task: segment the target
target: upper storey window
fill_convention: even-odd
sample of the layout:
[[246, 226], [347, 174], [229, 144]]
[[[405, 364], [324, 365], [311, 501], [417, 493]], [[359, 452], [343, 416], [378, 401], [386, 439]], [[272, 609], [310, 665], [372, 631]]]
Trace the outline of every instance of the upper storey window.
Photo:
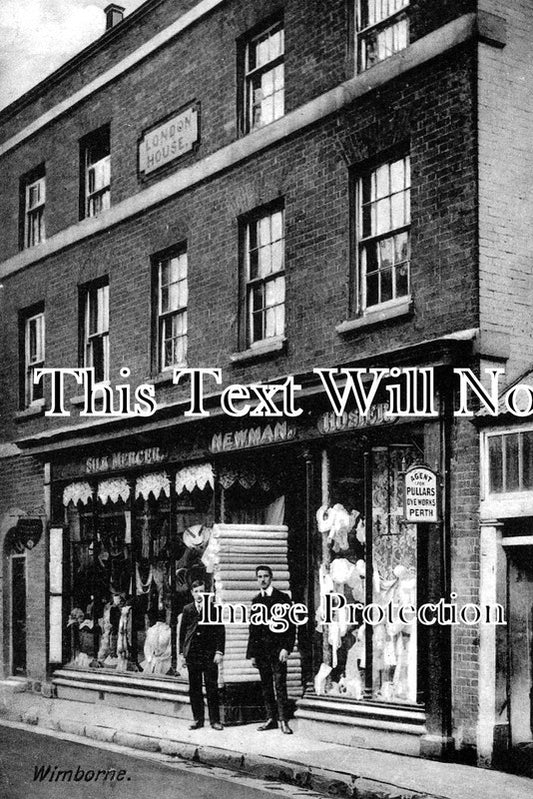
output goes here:
[[183, 247], [156, 259], [157, 311], [157, 353], [158, 367], [161, 372], [177, 365], [185, 365], [187, 358], [187, 337], [188, 265], [186, 248]]
[[21, 321], [23, 374], [21, 384], [21, 407], [29, 407], [44, 398], [42, 380], [34, 384], [34, 372], [44, 366], [45, 354], [45, 322], [44, 307], [43, 304], [30, 310], [22, 315]]
[[248, 40], [245, 51], [244, 78], [245, 108], [245, 131], [248, 132], [264, 126], [283, 116], [284, 112], [284, 33], [283, 24], [279, 21]]
[[81, 175], [80, 218], [95, 217], [110, 207], [110, 128], [106, 126], [88, 135], [81, 143]]
[[265, 212], [257, 212], [246, 221], [243, 232], [243, 258], [245, 289], [246, 294], [243, 312], [246, 316], [246, 345], [252, 347], [265, 341], [283, 337], [285, 329], [285, 280], [284, 235], [284, 215], [283, 208], [277, 207]]
[[45, 217], [46, 183], [44, 164], [23, 179], [21, 187], [21, 201], [22, 211], [20, 245], [22, 249], [32, 247], [45, 240]]
[[409, 22], [406, 10], [409, 5], [409, 0], [358, 0], [357, 29], [358, 62], [360, 71], [364, 71], [377, 63], [406, 48], [409, 42]]
[[488, 435], [488, 469], [489, 483], [488, 488], [490, 494], [512, 493], [533, 490], [533, 431], [528, 431], [509, 432]]
[[360, 268], [361, 310], [409, 297], [410, 292], [410, 159], [407, 155], [397, 160], [388, 161], [362, 175], [358, 185], [358, 255]]
[[81, 313], [80, 326], [81, 339], [80, 344], [80, 362], [83, 367], [93, 367], [95, 383], [109, 380], [109, 286], [106, 278], [91, 282], [80, 289], [80, 309]]

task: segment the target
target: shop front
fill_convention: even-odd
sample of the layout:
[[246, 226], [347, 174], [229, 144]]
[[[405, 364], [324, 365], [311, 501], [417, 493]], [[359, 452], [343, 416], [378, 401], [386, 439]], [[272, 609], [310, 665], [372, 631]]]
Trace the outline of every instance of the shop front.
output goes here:
[[[259, 456], [253, 457], [230, 445], [227, 431], [224, 445], [215, 429], [193, 439], [181, 435], [179, 445], [169, 447], [161, 441], [140, 449], [129, 448], [126, 441], [117, 446], [111, 438], [96, 456], [90, 444], [83, 451], [67, 452], [51, 461], [53, 519], [50, 532], [49, 581], [49, 635], [50, 667], [59, 698], [94, 702], [103, 700], [115, 706], [188, 717], [187, 671], [179, 652], [179, 626], [184, 605], [191, 600], [190, 586], [199, 578], [221, 603], [249, 603], [257, 591], [255, 565], [267, 562], [274, 571], [278, 588], [290, 590], [288, 550], [297, 548], [286, 524], [287, 471], [279, 469], [279, 446], [291, 442], [283, 424], [270, 436], [271, 427], [259, 429]], [[226, 724], [261, 718], [259, 676], [246, 659], [247, 625], [237, 624], [228, 627], [226, 656], [218, 677]], [[301, 692], [300, 656], [294, 651], [289, 663], [289, 694], [296, 698]], [[250, 440], [252, 453], [256, 440], [254, 427]]]
[[[220, 603], [249, 605], [256, 592], [255, 566], [266, 563], [273, 569], [276, 586], [307, 606], [308, 620], [298, 628], [297, 643], [289, 661], [288, 686], [298, 731], [325, 740], [415, 754], [442, 754], [449, 738], [451, 708], [449, 631], [387, 616], [369, 623], [358, 609], [352, 616], [341, 607], [328, 622], [321, 613], [325, 596], [333, 593], [348, 606], [420, 605], [446, 596], [445, 574], [449, 574], [449, 494], [445, 492], [450, 448], [446, 413], [431, 419], [389, 416], [384, 398], [378, 397], [368, 417], [353, 410], [337, 416], [316, 381], [302, 400], [302, 417], [236, 421], [218, 412], [203, 420], [153, 420], [150, 429], [94, 436], [70, 444], [68, 432], [51, 443], [31, 442], [51, 469], [51, 514], [48, 567], [48, 663], [58, 698], [189, 718], [187, 674], [179, 655], [179, 622], [193, 580], [201, 578]], [[262, 717], [260, 682], [246, 655], [247, 625], [238, 623], [227, 625], [227, 650], [219, 677], [225, 723], [245, 723]], [[431, 468], [439, 485], [437, 514], [429, 520], [406, 519], [405, 474], [420, 465]]]
[[533, 426], [529, 423], [518, 423], [502, 415], [496, 425], [484, 426], [482, 433], [481, 567], [481, 585], [482, 601], [500, 604], [505, 610], [506, 625], [480, 625], [480, 709], [478, 735], [478, 751], [481, 762], [497, 764], [501, 763], [531, 775], [533, 771]]

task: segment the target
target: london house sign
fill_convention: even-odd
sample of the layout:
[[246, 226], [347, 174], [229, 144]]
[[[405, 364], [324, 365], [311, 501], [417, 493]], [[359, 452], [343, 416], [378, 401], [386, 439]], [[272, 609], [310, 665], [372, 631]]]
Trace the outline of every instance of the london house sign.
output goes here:
[[199, 103], [193, 103], [145, 132], [139, 141], [138, 148], [139, 171], [142, 175], [147, 176], [190, 151], [199, 140]]

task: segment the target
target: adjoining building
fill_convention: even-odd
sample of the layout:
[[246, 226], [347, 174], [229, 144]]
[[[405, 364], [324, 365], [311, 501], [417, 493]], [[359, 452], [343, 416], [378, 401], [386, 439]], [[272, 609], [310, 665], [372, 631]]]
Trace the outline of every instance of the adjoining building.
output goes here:
[[[126, 18], [120, 6], [108, 6], [109, 29], [93, 44], [0, 113], [1, 281], [0, 529], [2, 533], [2, 660], [4, 675], [54, 683], [58, 703], [75, 699], [174, 715], [187, 714], [186, 679], [178, 672], [177, 627], [192, 575], [201, 573], [227, 601], [249, 601], [257, 562], [273, 563], [279, 582], [311, 610], [288, 669], [298, 728], [319, 738], [424, 755], [488, 760], [485, 743], [478, 751], [485, 698], [478, 626], [428, 627], [336, 623], [326, 629], [315, 616], [322, 595], [332, 587], [350, 600], [436, 602], [455, 593], [460, 604], [480, 601], [479, 434], [471, 420], [456, 418], [453, 367], [503, 366], [511, 380], [533, 361], [526, 216], [532, 201], [524, 174], [530, 166], [530, 4], [455, 0], [331, 0], [327, 3], [149, 0]], [[386, 415], [387, 379], [376, 396], [372, 414], [334, 413], [315, 368], [432, 369], [435, 417]], [[302, 414], [229, 416], [221, 406], [221, 391], [231, 384], [282, 384], [293, 375]], [[254, 719], [259, 699], [257, 678], [243, 654], [244, 630], [235, 629], [224, 667], [226, 721]], [[402, 495], [405, 471], [423, 463], [439, 475], [439, 515], [434, 523], [405, 523]], [[44, 369], [92, 368], [99, 398], [93, 410], [112, 410], [116, 416], [84, 416], [85, 396], [74, 375], [65, 377], [65, 416], [50, 417], [51, 379], [34, 383], [34, 372]], [[206, 377], [206, 418], [188, 417], [190, 382], [172, 383], [174, 368], [221, 369], [221, 383]], [[165, 652], [147, 659], [157, 622], [165, 624]]]

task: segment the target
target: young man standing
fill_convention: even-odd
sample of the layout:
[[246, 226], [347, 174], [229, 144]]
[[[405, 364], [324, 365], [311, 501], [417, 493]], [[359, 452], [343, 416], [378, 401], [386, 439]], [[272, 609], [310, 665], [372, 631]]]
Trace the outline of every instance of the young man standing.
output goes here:
[[211, 727], [216, 730], [223, 730], [220, 718], [218, 695], [218, 667], [223, 659], [225, 643], [225, 629], [223, 624], [200, 623], [203, 611], [203, 594], [207, 592], [204, 583], [198, 580], [193, 582], [191, 588], [194, 601], [184, 607], [179, 636], [179, 649], [187, 664], [189, 679], [189, 693], [194, 722], [189, 729], [199, 729], [203, 727], [205, 710], [202, 692], [202, 675], [205, 685], [209, 718]]
[[[250, 625], [247, 652], [247, 658], [252, 660], [252, 665], [259, 670], [267, 717], [266, 722], [257, 729], [261, 731], [276, 729], [279, 723], [283, 734], [293, 734], [287, 722], [287, 660], [293, 648], [295, 639], [295, 626], [289, 622], [289, 628], [284, 632], [273, 632], [268, 624]], [[254, 608], [261, 604], [266, 606], [266, 618], [270, 620], [273, 606], [281, 604], [291, 605], [292, 601], [289, 595], [276, 589], [272, 584], [273, 574], [269, 566], [261, 565], [256, 567], [256, 576], [260, 591], [252, 601], [252, 614]]]

